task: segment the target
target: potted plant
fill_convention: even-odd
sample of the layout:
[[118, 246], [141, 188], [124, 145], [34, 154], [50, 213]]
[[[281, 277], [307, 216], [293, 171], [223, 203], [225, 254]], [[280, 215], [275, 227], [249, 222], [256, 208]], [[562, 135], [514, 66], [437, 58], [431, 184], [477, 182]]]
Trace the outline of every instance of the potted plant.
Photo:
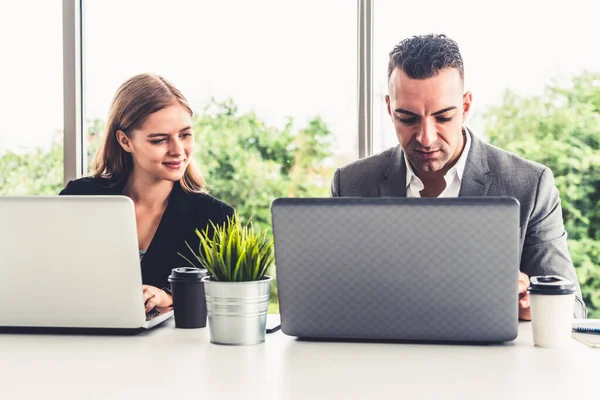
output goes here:
[[256, 233], [251, 221], [245, 226], [240, 220], [239, 215], [236, 213], [222, 225], [212, 224], [202, 231], [195, 230], [200, 240], [198, 251], [194, 251], [186, 241], [186, 244], [195, 258], [195, 263], [181, 255], [186, 261], [194, 266], [207, 269], [208, 274], [202, 281], [204, 282], [211, 342], [216, 344], [245, 345], [262, 343], [265, 339], [266, 320], [269, 300], [271, 277], [266, 274], [274, 259], [273, 241], [265, 229]]

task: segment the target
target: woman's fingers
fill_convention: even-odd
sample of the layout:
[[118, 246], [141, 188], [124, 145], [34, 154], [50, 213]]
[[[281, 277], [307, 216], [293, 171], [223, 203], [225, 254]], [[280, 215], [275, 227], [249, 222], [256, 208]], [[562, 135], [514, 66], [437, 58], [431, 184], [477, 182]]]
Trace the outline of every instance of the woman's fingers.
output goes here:
[[145, 301], [145, 311], [148, 312], [157, 306], [159, 302], [156, 296], [154, 295], [153, 295]]

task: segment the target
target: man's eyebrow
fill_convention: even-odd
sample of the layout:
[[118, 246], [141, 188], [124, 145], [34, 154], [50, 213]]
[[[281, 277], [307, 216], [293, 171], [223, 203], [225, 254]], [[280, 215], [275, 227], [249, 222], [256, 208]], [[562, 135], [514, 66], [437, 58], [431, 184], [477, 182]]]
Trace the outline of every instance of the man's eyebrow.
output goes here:
[[395, 111], [395, 112], [409, 115], [413, 116], [418, 117], [418, 115], [414, 113], [407, 110], [401, 109], [402, 108], [397, 108]]
[[431, 116], [435, 116], [446, 113], [447, 112], [458, 108], [455, 106], [451, 106], [435, 112], [431, 114], [433, 115]]
[[[451, 106], [440, 110], [433, 113], [432, 112], [432, 116], [436, 116], [447, 112], [458, 108], [455, 106]], [[395, 110], [395, 112], [409, 115], [413, 116], [418, 117], [419, 115], [404, 109], [399, 108]]]

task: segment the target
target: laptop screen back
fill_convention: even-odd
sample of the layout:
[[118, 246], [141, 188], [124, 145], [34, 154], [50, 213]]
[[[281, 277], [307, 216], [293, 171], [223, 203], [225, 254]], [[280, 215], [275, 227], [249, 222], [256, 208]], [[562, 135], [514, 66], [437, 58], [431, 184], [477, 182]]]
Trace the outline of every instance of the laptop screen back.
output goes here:
[[144, 324], [145, 318], [134, 206], [129, 198], [122, 196], [56, 196], [52, 197], [0, 197], [0, 297], [0, 326], [106, 328], [137, 328]]
[[278, 199], [272, 205], [276, 262], [282, 329], [286, 334], [303, 337], [329, 338], [453, 341], [506, 341], [516, 338], [518, 318], [517, 298], [519, 261], [519, 203], [513, 198], [482, 198], [440, 199], [376, 198]]

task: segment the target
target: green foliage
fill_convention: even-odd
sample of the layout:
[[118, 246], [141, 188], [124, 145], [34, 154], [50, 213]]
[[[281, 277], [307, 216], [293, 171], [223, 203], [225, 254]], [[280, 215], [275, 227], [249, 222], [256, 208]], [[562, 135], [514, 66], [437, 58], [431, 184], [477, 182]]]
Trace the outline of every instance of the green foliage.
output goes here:
[[333, 173], [332, 167], [325, 166], [325, 162], [332, 154], [333, 137], [323, 121], [318, 117], [309, 122], [308, 126], [295, 132], [291, 118], [280, 128], [267, 125], [253, 113], [241, 114], [235, 104], [230, 100], [223, 102], [212, 101], [194, 120], [194, 130], [199, 148], [196, 152], [196, 159], [207, 180], [211, 194], [225, 201], [237, 210], [244, 219], [252, 219], [257, 227], [271, 231], [270, 204], [275, 198], [284, 197], [328, 196], [330, 179]]
[[561, 197], [565, 227], [569, 235], [569, 247], [589, 312], [590, 317], [600, 317], [600, 246], [597, 242], [600, 238], [600, 74], [585, 73], [572, 79], [567, 86], [554, 83], [547, 87], [542, 96], [522, 97], [510, 91], [506, 92], [501, 106], [491, 108], [486, 116], [487, 130], [491, 143], [545, 165], [552, 169]]
[[197, 263], [191, 261], [180, 253], [178, 254], [193, 266], [207, 269], [211, 280], [229, 282], [254, 281], [262, 279], [274, 260], [273, 241], [265, 229], [256, 234], [252, 222], [245, 225], [241, 223], [238, 213], [228, 219], [227, 222], [221, 225], [212, 224], [203, 231], [195, 230], [200, 240], [200, 244], [197, 253], [186, 243]]
[[582, 295], [588, 307], [589, 318], [600, 318], [600, 311], [598, 306], [600, 305], [600, 284], [599, 280], [600, 272], [600, 242], [588, 238], [584, 238], [579, 240], [569, 240], [569, 248], [575, 267], [576, 265], [578, 278], [581, 284]]
[[62, 135], [57, 134], [51, 144], [49, 149], [36, 148], [28, 151], [14, 151], [0, 152], [0, 195], [55, 195], [63, 188], [64, 161], [62, 139]]

